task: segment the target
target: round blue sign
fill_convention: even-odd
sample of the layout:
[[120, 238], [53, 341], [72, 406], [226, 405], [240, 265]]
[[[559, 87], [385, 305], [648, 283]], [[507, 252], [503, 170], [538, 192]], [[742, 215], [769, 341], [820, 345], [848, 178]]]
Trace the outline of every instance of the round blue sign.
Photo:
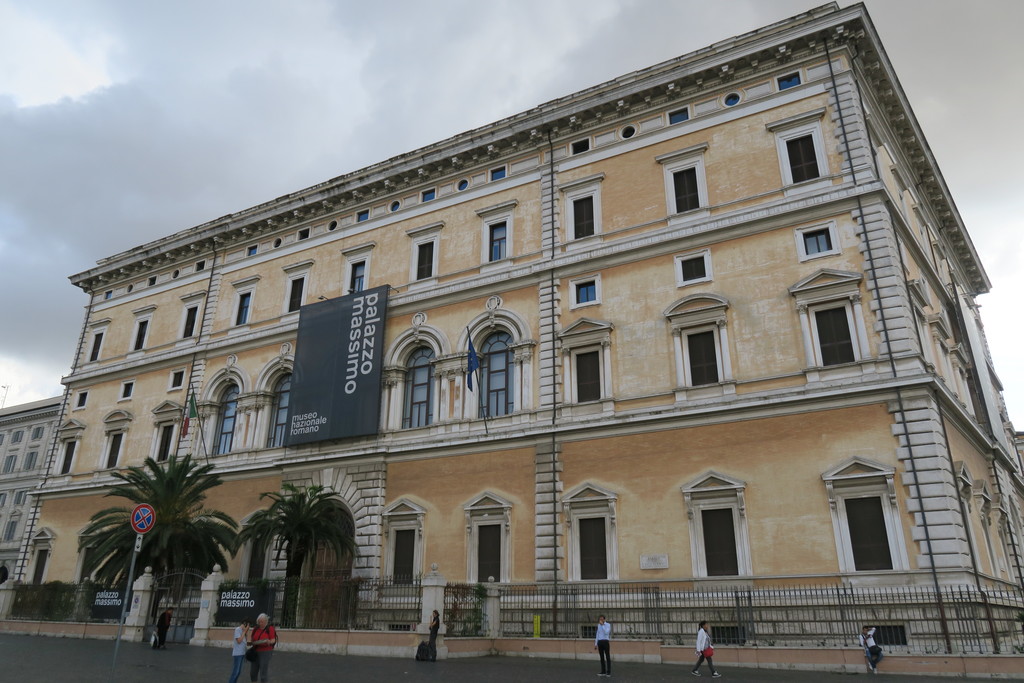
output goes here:
[[151, 505], [143, 503], [136, 506], [132, 511], [130, 518], [130, 522], [133, 529], [138, 533], [143, 534], [152, 529], [155, 524], [155, 512]]

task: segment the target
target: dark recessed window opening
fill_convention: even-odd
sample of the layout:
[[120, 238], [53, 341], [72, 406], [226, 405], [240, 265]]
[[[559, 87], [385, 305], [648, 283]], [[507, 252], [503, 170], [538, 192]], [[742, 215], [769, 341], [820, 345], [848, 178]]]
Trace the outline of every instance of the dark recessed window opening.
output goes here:
[[127, 399], [132, 397], [134, 386], [134, 382], [125, 382], [122, 386], [122, 393], [121, 398]]
[[198, 261], [195, 266], [195, 271], [197, 272], [201, 271], [205, 269], [205, 260], [201, 261]]
[[304, 285], [304, 277], [292, 279], [289, 298], [288, 309], [289, 312], [298, 311], [302, 304]]
[[573, 201], [573, 215], [574, 239], [578, 239], [594, 235], [595, 231], [594, 200], [594, 196], [588, 196], [577, 199]]
[[303, 240], [308, 239], [310, 235], [310, 228], [304, 228], [299, 230], [297, 234], [297, 240]]
[[800, 85], [801, 81], [799, 72], [778, 78], [778, 86], [780, 91]]
[[687, 121], [689, 118], [689, 112], [687, 107], [679, 110], [671, 112], [668, 115], [670, 125], [676, 124]]
[[580, 140], [572, 143], [571, 148], [571, 152], [573, 155], [582, 153], [588, 151], [590, 148], [590, 142], [589, 137], [588, 139]]
[[273, 243], [274, 248], [281, 247], [279, 246], [283, 243], [282, 242], [281, 238], [276, 238]]
[[807, 231], [802, 234], [803, 242], [806, 254], [810, 255], [832, 251], [832, 247], [830, 231], [826, 228], [821, 230]]
[[366, 266], [365, 262], [352, 263], [349, 287], [349, 293], [359, 292], [364, 290], [365, 285], [365, 272]]
[[127, 292], [130, 293], [133, 291], [134, 287], [134, 285], [133, 284], [129, 284], [126, 289]]
[[146, 335], [148, 328], [148, 320], [143, 320], [138, 322], [134, 343], [133, 350], [141, 350], [144, 346]]
[[491, 168], [490, 175], [491, 181], [494, 181], [502, 179], [506, 177], [506, 168], [504, 166], [492, 169]]
[[477, 581], [496, 581], [501, 579], [501, 524], [496, 524], [478, 525], [478, 548]]
[[577, 354], [576, 359], [577, 389], [577, 402], [595, 401], [601, 399], [600, 375], [600, 352], [594, 351]]
[[176, 279], [179, 277], [180, 271], [177, 269], [175, 269], [172, 273], [172, 279]]
[[123, 433], [119, 432], [111, 435], [111, 436], [106, 464], [107, 469], [116, 467], [123, 437]]
[[436, 189], [430, 189], [428, 190], [424, 190], [421, 195], [421, 201], [426, 202], [434, 200], [436, 197]]
[[401, 205], [400, 201], [396, 200], [390, 204], [389, 208], [391, 212], [394, 212], [400, 209]]
[[368, 220], [370, 214], [369, 210], [362, 210], [357, 213], [356, 218], [356, 222], [362, 222]]
[[179, 388], [183, 386], [184, 376], [184, 370], [173, 371], [171, 383], [172, 388]]
[[432, 277], [433, 273], [434, 242], [425, 242], [417, 246], [417, 256], [416, 279], [420, 280]]
[[148, 285], [151, 286], [155, 285], [157, 280], [156, 276], [150, 276], [148, 280]]
[[457, 188], [459, 191], [463, 191], [467, 189], [469, 185], [469, 181], [467, 179], [463, 179], [458, 182]]
[[633, 125], [628, 125], [623, 128], [621, 132], [621, 138], [628, 139], [632, 137], [636, 134], [636, 129]]
[[193, 336], [195, 332], [195, 328], [197, 320], [198, 306], [191, 306], [186, 311], [186, 315], [182, 337], [187, 338]]
[[841, 364], [855, 361], [853, 345], [846, 308], [838, 308], [815, 311], [815, 317], [822, 362], [824, 366]]
[[88, 396], [88, 392], [82, 392], [78, 395], [76, 407], [80, 408], [86, 406]]
[[580, 580], [600, 580], [607, 579], [607, 560], [605, 522], [605, 517], [581, 518], [578, 522], [579, 536], [580, 566]]
[[703, 256], [696, 257], [684, 259], [680, 261], [682, 280], [685, 282], [707, 278], [706, 262]]
[[157, 452], [157, 461], [162, 462], [168, 459], [170, 455], [173, 443], [174, 425], [172, 424], [161, 425], [159, 445]]
[[100, 350], [104, 336], [104, 332], [98, 332], [94, 334], [93, 343], [89, 358], [90, 362], [98, 360]]
[[724, 101], [725, 105], [730, 107], [734, 106], [740, 102], [740, 95], [736, 93], [731, 93], [726, 96]]
[[596, 301], [596, 281], [587, 281], [585, 282], [575, 283], [577, 304], [586, 303]]
[[696, 168], [688, 168], [683, 170], [673, 173], [673, 181], [675, 197], [675, 203], [676, 213], [680, 213], [700, 208], [699, 194], [697, 178]]
[[879, 497], [847, 498], [845, 504], [849, 526], [850, 540], [856, 571], [888, 570], [893, 569], [881, 500]]
[[242, 325], [247, 323], [249, 315], [252, 295], [251, 292], [241, 293], [239, 297], [238, 309], [236, 316], [236, 325]]
[[489, 226], [489, 261], [493, 262], [504, 259], [506, 255], [507, 223], [503, 220], [502, 222], [493, 224]]
[[820, 174], [816, 158], [813, 138], [810, 134], [787, 141], [787, 149], [793, 183], [797, 183], [818, 178]]
[[698, 386], [717, 383], [719, 380], [717, 362], [717, 355], [714, 332], [709, 331], [687, 335], [687, 339], [692, 386]]
[[701, 515], [706, 567], [708, 576], [738, 576], [738, 560], [736, 550], [735, 530], [733, 520], [733, 511], [730, 507], [721, 509], [702, 510]]
[[247, 255], [250, 256], [256, 255], [258, 251], [258, 245], [250, 245], [247, 249]]
[[328, 231], [334, 231], [337, 227], [338, 224], [336, 220], [332, 220], [328, 225]]
[[107, 290], [104, 294], [104, 299], [106, 300], [112, 298], [113, 293], [112, 290]]

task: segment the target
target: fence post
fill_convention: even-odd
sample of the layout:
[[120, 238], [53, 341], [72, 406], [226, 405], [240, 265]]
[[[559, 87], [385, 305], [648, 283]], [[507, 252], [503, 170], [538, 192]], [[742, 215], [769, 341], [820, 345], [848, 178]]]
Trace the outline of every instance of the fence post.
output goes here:
[[492, 584], [486, 584], [486, 597], [483, 604], [483, 623], [485, 630], [484, 637], [497, 638], [501, 636], [501, 622], [500, 601], [501, 591], [498, 585]]
[[[416, 629], [417, 634], [426, 634], [429, 638], [429, 629], [433, 611], [436, 609], [440, 614], [444, 615], [446, 578], [438, 572], [438, 564], [432, 563], [430, 572], [421, 578], [421, 620]], [[443, 617], [437, 643], [437, 658], [447, 658], [447, 647], [443, 645], [443, 636], [448, 628]]]
[[9, 580], [0, 585], [0, 621], [8, 619], [12, 610], [15, 594], [14, 580]]
[[224, 579], [220, 565], [215, 564], [211, 573], [202, 581], [201, 588], [199, 613], [194, 625], [194, 633], [189, 642], [190, 645], [206, 645], [208, 641], [209, 629], [213, 626], [218, 604], [219, 587]]
[[132, 598], [129, 613], [125, 620], [125, 629], [121, 639], [140, 643], [143, 639], [147, 620], [151, 607], [154, 594], [152, 567], [146, 566], [143, 575], [135, 580], [132, 587]]

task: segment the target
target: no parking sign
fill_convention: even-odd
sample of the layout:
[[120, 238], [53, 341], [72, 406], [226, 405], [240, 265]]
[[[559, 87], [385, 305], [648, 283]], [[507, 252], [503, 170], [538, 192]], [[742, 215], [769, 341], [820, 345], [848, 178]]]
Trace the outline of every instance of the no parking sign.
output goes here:
[[146, 503], [142, 503], [135, 506], [131, 513], [130, 520], [131, 527], [139, 534], [144, 534], [151, 530], [155, 524], [155, 512], [152, 506]]

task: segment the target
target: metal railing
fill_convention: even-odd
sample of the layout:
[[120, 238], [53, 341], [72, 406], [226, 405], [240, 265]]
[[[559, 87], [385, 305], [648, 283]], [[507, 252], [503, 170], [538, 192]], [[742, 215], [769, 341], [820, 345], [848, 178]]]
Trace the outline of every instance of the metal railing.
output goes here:
[[[272, 591], [274, 605], [270, 615], [274, 624], [281, 628], [341, 630], [414, 631], [421, 618], [422, 593], [419, 580], [394, 581], [390, 578], [373, 579], [345, 577], [325, 577], [308, 579], [284, 579], [251, 582]], [[222, 621], [218, 616], [214, 622], [221, 626], [234, 625], [229, 621]], [[233, 582], [224, 582], [222, 589], [231, 587]]]
[[444, 611], [443, 618], [445, 622], [447, 637], [476, 637], [486, 635], [486, 630], [484, 622], [484, 605], [486, 597], [486, 587], [481, 584], [464, 584], [448, 583], [445, 588], [444, 599]]
[[90, 582], [78, 583], [50, 582], [42, 584], [22, 584], [14, 586], [14, 595], [9, 618], [16, 620], [30, 620], [35, 621], [117, 623], [120, 609], [117, 605], [111, 610], [107, 610], [109, 616], [103, 617], [92, 616], [98, 591], [115, 590]]
[[1008, 590], [980, 590], [967, 586], [944, 587], [937, 593], [931, 586], [867, 587], [818, 586], [777, 588], [691, 589], [687, 584], [604, 582], [558, 584], [557, 595], [552, 584], [502, 585], [501, 606], [501, 637], [533, 636], [535, 614], [540, 616], [541, 637], [592, 638], [598, 615], [603, 613], [612, 624], [616, 639], [659, 639], [667, 643], [693, 644], [698, 622], [706, 620], [711, 624], [715, 644], [766, 647], [856, 647], [862, 624], [878, 627], [875, 638], [890, 652], [975, 654], [1024, 652], [1024, 592]]

